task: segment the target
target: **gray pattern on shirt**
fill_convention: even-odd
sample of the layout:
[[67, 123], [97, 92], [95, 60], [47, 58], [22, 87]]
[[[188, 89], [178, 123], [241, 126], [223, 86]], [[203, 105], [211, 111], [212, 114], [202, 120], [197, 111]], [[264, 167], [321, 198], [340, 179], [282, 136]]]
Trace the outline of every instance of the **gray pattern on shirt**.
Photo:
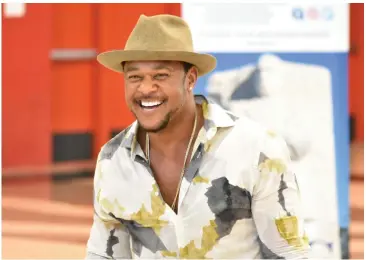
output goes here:
[[148, 227], [144, 227], [134, 221], [130, 221], [115, 217], [114, 215], [110, 213], [111, 216], [122, 223], [128, 230], [132, 238], [134, 243], [132, 247], [136, 255], [140, 256], [141, 254], [142, 246], [150, 250], [151, 252], [155, 253], [159, 251], [167, 250], [165, 246], [161, 240], [152, 228]]
[[245, 189], [241, 188], [237, 186], [231, 185], [226, 177], [222, 177], [212, 181], [212, 185], [205, 194], [208, 199], [208, 204], [211, 210], [216, 216], [215, 220], [217, 227], [216, 229], [219, 236], [219, 238], [229, 235], [231, 231], [237, 220], [243, 219], [247, 219], [252, 218], [251, 206], [251, 202], [252, 198], [250, 192]]
[[133, 136], [132, 135], [127, 138], [128, 139], [132, 139], [130, 140], [124, 140], [128, 131], [129, 131], [130, 127], [129, 127], [118, 134], [103, 146], [102, 150], [99, 157], [99, 160], [110, 159], [111, 159], [119, 147], [121, 146], [122, 142], [131, 142], [132, 144], [132, 141]]

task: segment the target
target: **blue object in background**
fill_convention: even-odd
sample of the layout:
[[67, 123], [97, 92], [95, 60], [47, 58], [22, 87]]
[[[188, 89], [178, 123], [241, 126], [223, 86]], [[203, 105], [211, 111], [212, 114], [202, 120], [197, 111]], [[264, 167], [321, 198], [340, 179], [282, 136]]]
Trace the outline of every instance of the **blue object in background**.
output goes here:
[[[349, 127], [348, 104], [348, 58], [347, 53], [272, 53], [284, 60], [295, 62], [318, 65], [328, 68], [331, 74], [332, 80], [333, 120], [333, 124], [335, 138], [337, 195], [338, 206], [339, 224], [343, 230], [348, 229], [350, 220], [349, 215], [349, 192], [350, 178], [349, 167], [350, 163], [349, 156]], [[247, 64], [256, 64], [259, 57], [265, 53], [209, 53], [216, 57], [219, 62], [215, 71], [229, 70], [241, 67]], [[207, 85], [208, 75], [200, 77], [195, 88], [195, 94], [207, 94], [206, 89]]]

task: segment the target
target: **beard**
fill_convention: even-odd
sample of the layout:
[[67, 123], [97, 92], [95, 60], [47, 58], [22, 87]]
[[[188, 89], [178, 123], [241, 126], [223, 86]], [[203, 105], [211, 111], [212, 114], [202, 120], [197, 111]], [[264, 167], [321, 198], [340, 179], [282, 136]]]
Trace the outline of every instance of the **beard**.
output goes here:
[[162, 120], [158, 126], [154, 128], [150, 128], [144, 127], [144, 126], [139, 120], [138, 123], [142, 130], [143, 130], [148, 133], [157, 133], [165, 129], [168, 125], [171, 119], [173, 113], [172, 112], [168, 112], [170, 113], [167, 113], [163, 120]]

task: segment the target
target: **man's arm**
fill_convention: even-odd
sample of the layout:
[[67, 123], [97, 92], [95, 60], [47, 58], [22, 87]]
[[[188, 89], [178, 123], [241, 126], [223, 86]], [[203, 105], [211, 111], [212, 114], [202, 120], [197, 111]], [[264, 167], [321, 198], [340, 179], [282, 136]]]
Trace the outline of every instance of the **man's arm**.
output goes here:
[[102, 182], [102, 178], [107, 178], [107, 176], [103, 176], [102, 169], [102, 161], [97, 161], [94, 179], [94, 216], [89, 238], [87, 244], [87, 254], [86, 259], [131, 259], [130, 236], [126, 228], [122, 224], [112, 217], [105, 211], [105, 207], [103, 207], [99, 197]]
[[258, 181], [254, 187], [252, 205], [253, 216], [259, 237], [259, 241], [263, 258], [279, 259], [280, 258], [307, 258], [310, 247], [304, 229], [304, 220], [301, 215], [301, 205], [300, 196], [295, 174], [290, 169], [290, 155], [286, 144], [280, 137], [268, 135], [264, 139], [261, 148], [255, 172]]

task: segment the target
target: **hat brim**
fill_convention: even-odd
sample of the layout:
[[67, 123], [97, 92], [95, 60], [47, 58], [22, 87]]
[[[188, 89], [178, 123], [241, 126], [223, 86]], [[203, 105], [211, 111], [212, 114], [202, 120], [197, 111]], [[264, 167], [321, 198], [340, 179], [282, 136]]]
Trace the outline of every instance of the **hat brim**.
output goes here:
[[217, 62], [215, 57], [211, 55], [207, 54], [201, 54], [192, 52], [176, 51], [155, 51], [133, 50], [115, 50], [101, 53], [97, 57], [97, 61], [101, 64], [107, 68], [116, 72], [123, 73], [123, 69], [121, 63], [128, 61], [148, 61], [157, 60], [176, 61], [180, 61], [189, 63], [197, 67], [199, 76], [202, 76], [214, 70]]

